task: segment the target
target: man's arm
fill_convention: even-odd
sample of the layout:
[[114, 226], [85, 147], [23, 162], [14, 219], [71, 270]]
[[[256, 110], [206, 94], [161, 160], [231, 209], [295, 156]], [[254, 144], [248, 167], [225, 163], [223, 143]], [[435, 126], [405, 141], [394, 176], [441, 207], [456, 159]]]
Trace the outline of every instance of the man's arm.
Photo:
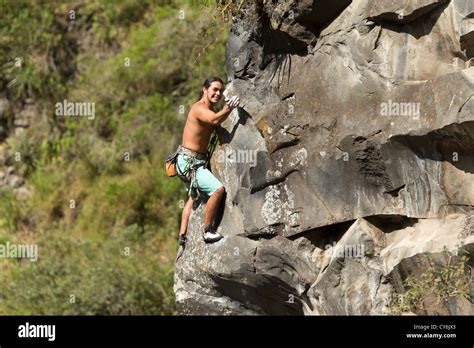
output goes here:
[[226, 104], [225, 104], [222, 110], [216, 113], [211, 110], [208, 109], [204, 106], [199, 106], [199, 107], [196, 114], [197, 119], [203, 122], [214, 125], [217, 125], [225, 121], [230, 114], [233, 109]]
[[197, 113], [196, 115], [197, 119], [203, 122], [208, 123], [213, 125], [217, 125], [221, 123], [226, 120], [230, 113], [234, 108], [238, 107], [240, 101], [237, 96], [234, 96], [229, 99], [226, 99], [226, 103], [221, 111], [216, 113], [208, 109], [202, 105], [198, 107]]

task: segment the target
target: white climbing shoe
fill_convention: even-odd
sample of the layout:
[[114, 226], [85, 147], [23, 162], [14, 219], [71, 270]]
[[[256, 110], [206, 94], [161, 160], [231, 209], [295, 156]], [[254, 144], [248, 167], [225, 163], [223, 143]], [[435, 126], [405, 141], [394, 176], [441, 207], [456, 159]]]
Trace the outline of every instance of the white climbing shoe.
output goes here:
[[211, 225], [207, 225], [209, 226], [206, 226], [203, 232], [203, 237], [205, 242], [208, 243], [212, 243], [217, 241], [224, 237], [223, 236], [217, 232], [216, 232], [213, 230]]

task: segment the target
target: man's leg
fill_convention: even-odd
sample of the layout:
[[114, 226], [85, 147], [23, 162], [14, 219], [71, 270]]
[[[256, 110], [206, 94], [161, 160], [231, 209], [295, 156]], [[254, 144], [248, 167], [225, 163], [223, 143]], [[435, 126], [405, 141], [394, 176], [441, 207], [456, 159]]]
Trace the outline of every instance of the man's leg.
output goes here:
[[222, 185], [222, 187], [216, 190], [210, 197], [207, 202], [206, 208], [205, 221], [205, 226], [208, 226], [209, 224], [213, 224], [216, 213], [220, 203], [225, 191], [224, 187]]
[[223, 236], [215, 231], [214, 230], [214, 220], [218, 209], [225, 191], [223, 184], [206, 168], [200, 167], [197, 171], [196, 176], [197, 184], [201, 192], [203, 192], [209, 196], [206, 206], [206, 211], [203, 229], [203, 237], [205, 242], [214, 242], [220, 240]]
[[181, 223], [180, 232], [180, 236], [184, 236], [186, 233], [188, 225], [189, 219], [192, 209], [192, 205], [193, 201], [191, 197], [190, 197], [185, 205], [184, 210], [183, 208]]
[[180, 247], [179, 251], [175, 260], [175, 262], [183, 255], [186, 243], [186, 235], [189, 219], [192, 209], [192, 202], [193, 204], [192, 198], [189, 198], [183, 210], [182, 215], [181, 224], [178, 242]]

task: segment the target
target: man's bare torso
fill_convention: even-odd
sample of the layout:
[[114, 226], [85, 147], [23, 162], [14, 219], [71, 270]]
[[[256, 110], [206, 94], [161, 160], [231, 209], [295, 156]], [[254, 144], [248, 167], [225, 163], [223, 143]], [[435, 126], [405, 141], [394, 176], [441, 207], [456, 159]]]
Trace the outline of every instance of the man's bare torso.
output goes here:
[[210, 138], [215, 126], [214, 125], [203, 122], [198, 119], [196, 114], [199, 112], [200, 107], [208, 107], [201, 101], [196, 102], [198, 103], [193, 104], [187, 118], [183, 133], [182, 146], [197, 152], [204, 154], [206, 154], [208, 145]]

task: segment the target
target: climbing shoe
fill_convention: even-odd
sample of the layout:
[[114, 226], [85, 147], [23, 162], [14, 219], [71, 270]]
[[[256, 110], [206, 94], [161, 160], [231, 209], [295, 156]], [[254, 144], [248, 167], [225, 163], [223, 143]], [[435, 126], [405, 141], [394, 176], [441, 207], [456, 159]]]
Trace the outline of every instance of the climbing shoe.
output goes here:
[[217, 232], [214, 231], [211, 224], [210, 224], [206, 226], [203, 231], [203, 237], [205, 242], [208, 243], [212, 243], [217, 241], [224, 237], [223, 236]]
[[175, 260], [175, 263], [183, 254], [185, 249], [186, 241], [186, 235], [180, 233], [178, 241], [179, 247], [179, 248], [177, 256]]

